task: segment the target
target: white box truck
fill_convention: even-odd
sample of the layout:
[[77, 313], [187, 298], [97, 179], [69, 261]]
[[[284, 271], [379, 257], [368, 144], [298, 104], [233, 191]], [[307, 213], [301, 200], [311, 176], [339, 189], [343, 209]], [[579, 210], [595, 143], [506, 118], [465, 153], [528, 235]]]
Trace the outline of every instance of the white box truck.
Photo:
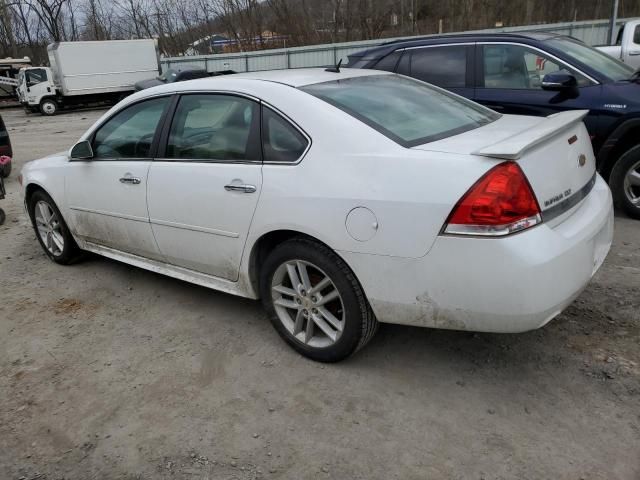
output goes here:
[[51, 44], [47, 47], [50, 67], [31, 67], [22, 69], [19, 74], [17, 91], [20, 102], [27, 111], [39, 111], [44, 115], [54, 115], [60, 108], [99, 103], [115, 103], [134, 91], [134, 84], [141, 80], [145, 80], [158, 74], [159, 64], [155, 40], [125, 40], [62, 42]]

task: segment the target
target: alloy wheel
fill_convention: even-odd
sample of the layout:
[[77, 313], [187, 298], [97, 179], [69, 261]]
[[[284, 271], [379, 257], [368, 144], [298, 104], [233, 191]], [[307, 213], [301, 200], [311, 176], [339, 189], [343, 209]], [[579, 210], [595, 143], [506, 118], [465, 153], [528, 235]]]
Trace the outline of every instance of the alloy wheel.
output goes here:
[[62, 231], [62, 226], [58, 216], [50, 205], [44, 201], [40, 200], [35, 204], [34, 215], [38, 234], [43, 244], [49, 253], [55, 256], [61, 255], [64, 249], [64, 237]]
[[280, 265], [275, 271], [272, 279], [271, 290], [274, 309], [279, 319], [287, 331], [300, 342], [311, 347], [322, 348], [330, 346], [336, 343], [344, 330], [345, 320], [345, 311], [343, 301], [337, 288], [329, 276], [319, 268], [310, 262], [299, 260], [290, 260]]
[[624, 179], [624, 191], [627, 198], [631, 203], [637, 207], [640, 207], [640, 160], [633, 165], [629, 169], [626, 173]]

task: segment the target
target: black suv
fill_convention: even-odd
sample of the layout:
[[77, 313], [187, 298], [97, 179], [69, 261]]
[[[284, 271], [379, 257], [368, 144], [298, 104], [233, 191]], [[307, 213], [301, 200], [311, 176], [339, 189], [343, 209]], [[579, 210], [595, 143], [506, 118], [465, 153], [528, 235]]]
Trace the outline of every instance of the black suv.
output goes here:
[[569, 37], [552, 34], [520, 33], [516, 34], [471, 34], [429, 37], [387, 43], [349, 56], [349, 67], [378, 69], [400, 73], [440, 86], [491, 108], [501, 113], [527, 115], [546, 116], [563, 110], [586, 109], [591, 110], [585, 121], [597, 158], [599, 172], [610, 184], [616, 205], [623, 208], [630, 216], [640, 219], [640, 79], [633, 69], [601, 52]]

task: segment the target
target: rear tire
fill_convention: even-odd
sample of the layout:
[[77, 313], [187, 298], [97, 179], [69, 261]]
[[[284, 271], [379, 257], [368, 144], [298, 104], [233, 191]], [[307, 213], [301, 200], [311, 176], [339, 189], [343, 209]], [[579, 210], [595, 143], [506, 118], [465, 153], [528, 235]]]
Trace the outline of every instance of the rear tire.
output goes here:
[[276, 330], [285, 341], [299, 353], [313, 360], [323, 362], [338, 362], [348, 357], [367, 344], [376, 332], [378, 323], [353, 272], [337, 254], [323, 244], [302, 237], [289, 240], [277, 246], [268, 256], [261, 268], [260, 291], [263, 304]]
[[60, 264], [67, 265], [71, 263], [78, 257], [80, 250], [72, 236], [59, 210], [50, 196], [42, 190], [38, 190], [30, 196], [28, 203], [28, 211], [38, 240], [45, 253], [55, 262]]
[[609, 184], [611, 188], [614, 201], [617, 207], [623, 209], [631, 218], [640, 219], [640, 145], [630, 149], [621, 156], [614, 165], [609, 178]]
[[42, 115], [48, 116], [52, 116], [56, 114], [58, 110], [58, 105], [56, 101], [50, 98], [42, 100], [40, 104], [40, 111]]
[[3, 225], [6, 219], [6, 215], [3, 209], [0, 208], [0, 225]]

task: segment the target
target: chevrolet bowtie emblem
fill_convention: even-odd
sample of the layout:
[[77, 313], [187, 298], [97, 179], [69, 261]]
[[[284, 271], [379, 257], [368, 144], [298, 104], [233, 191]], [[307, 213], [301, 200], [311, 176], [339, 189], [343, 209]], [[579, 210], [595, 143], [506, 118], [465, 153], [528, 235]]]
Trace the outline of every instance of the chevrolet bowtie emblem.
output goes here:
[[583, 167], [586, 163], [586, 157], [584, 154], [580, 154], [578, 158], [578, 163], [580, 167]]

